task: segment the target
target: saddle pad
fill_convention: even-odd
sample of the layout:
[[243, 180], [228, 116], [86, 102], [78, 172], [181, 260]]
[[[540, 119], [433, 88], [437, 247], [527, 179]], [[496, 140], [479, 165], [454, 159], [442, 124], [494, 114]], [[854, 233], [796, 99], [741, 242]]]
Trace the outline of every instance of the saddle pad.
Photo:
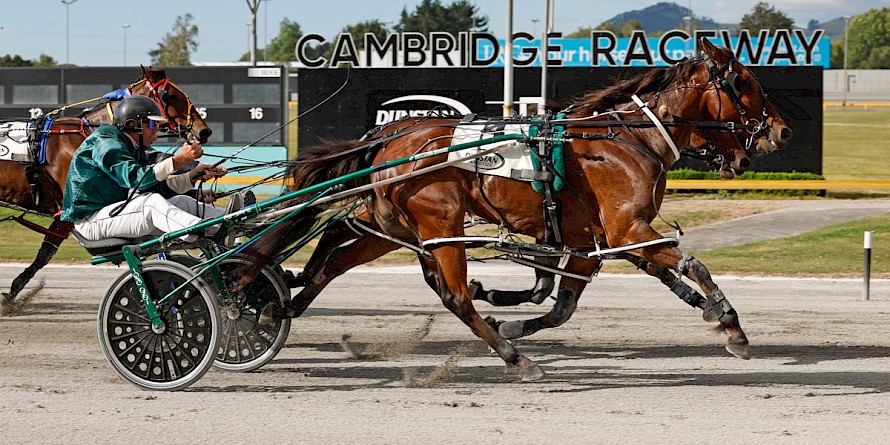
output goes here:
[[7, 160], [21, 162], [34, 162], [29, 147], [28, 135], [30, 131], [28, 122], [9, 122], [0, 124], [0, 160]]
[[[510, 178], [513, 170], [535, 170], [531, 159], [530, 148], [521, 142], [515, 145], [481, 157], [456, 164], [455, 167], [484, 174]], [[528, 134], [529, 125], [497, 123], [481, 123], [479, 124], [461, 125], [456, 128], [452, 137], [452, 145], [487, 139], [497, 136], [509, 134]], [[493, 147], [498, 144], [486, 144], [449, 153], [448, 160], [456, 160]]]

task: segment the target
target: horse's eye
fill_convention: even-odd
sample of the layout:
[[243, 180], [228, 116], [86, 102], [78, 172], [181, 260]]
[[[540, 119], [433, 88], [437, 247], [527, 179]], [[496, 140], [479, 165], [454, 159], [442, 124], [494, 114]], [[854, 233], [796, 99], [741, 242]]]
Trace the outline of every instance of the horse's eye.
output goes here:
[[746, 91], [751, 88], [752, 82], [750, 78], [745, 78], [737, 77], [735, 80], [735, 88], [739, 91]]

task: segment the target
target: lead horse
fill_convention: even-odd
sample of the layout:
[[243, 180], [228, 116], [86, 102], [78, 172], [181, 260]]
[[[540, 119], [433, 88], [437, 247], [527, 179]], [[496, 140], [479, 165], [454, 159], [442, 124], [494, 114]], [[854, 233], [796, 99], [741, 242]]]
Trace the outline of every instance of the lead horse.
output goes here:
[[[166, 74], [164, 69], [142, 67], [143, 76], [131, 84], [121, 96], [98, 101], [99, 103], [82, 113], [80, 117], [64, 117], [53, 119], [49, 124], [35, 130], [46, 138], [46, 162], [41, 164], [35, 162], [30, 165], [12, 161], [0, 160], [0, 204], [54, 218], [50, 226], [45, 229], [29, 225], [45, 235], [35, 260], [13, 280], [9, 292], [0, 294], [0, 316], [10, 310], [17, 295], [37, 272], [50, 261], [60, 245], [68, 236], [73, 228], [71, 223], [60, 220], [56, 215], [61, 209], [62, 197], [71, 159], [75, 151], [96, 125], [112, 122], [114, 108], [125, 95], [146, 95], [156, 101], [168, 120], [171, 130], [183, 138], [195, 139], [205, 143], [212, 133], [188, 97]], [[33, 194], [27, 173], [28, 168], [33, 168], [36, 174], [36, 189]], [[54, 112], [49, 114], [51, 118], [58, 114]]]
[[[421, 257], [428, 281], [440, 296], [445, 306], [463, 321], [511, 367], [518, 368], [521, 380], [536, 380], [544, 375], [538, 364], [522, 355], [508, 340], [567, 322], [587, 281], [578, 278], [595, 274], [603, 258], [593, 254], [602, 248], [632, 246], [627, 252], [635, 264], [663, 282], [690, 304], [701, 308], [706, 319], [716, 321], [728, 337], [726, 349], [741, 358], [750, 358], [750, 349], [738, 316], [701, 262], [676, 247], [650, 226], [664, 196], [665, 172], [679, 158], [676, 146], [688, 145], [694, 131], [706, 122], [733, 123], [749, 132], [751, 141], [780, 148], [791, 138], [791, 130], [781, 122], [753, 74], [736, 60], [730, 50], [701, 41], [702, 56], [666, 69], [659, 69], [584, 96], [567, 110], [564, 153], [566, 186], [552, 196], [561, 204], [560, 249], [570, 254], [564, 270], [574, 275], [561, 277], [555, 305], [549, 314], [532, 320], [504, 322], [480, 317], [473, 305], [473, 294], [468, 287], [465, 244], [447, 240], [464, 235], [464, 215], [470, 213], [537, 240], [547, 240], [544, 201], [527, 183], [450, 168], [373, 188], [368, 213], [385, 233], [397, 239], [444, 240], [429, 247], [430, 257]], [[297, 189], [354, 171], [362, 167], [450, 145], [456, 121], [445, 119], [396, 122], [378, 133], [386, 135], [370, 157], [359, 140], [305, 150], [290, 171]], [[301, 219], [285, 220], [247, 250], [262, 265], [306, 230], [315, 213]], [[359, 265], [394, 249], [393, 243], [363, 237], [334, 251], [325, 261]], [[298, 316], [332, 277], [320, 271], [286, 307], [268, 307], [264, 314], [271, 319]], [[367, 180], [375, 183], [444, 161], [443, 157], [432, 157], [374, 174]], [[650, 119], [652, 108], [675, 125], [658, 128], [632, 125]], [[599, 112], [614, 109], [622, 117], [609, 127], [593, 126], [589, 123], [602, 117]], [[704, 297], [680, 280], [687, 276], [702, 290]]]

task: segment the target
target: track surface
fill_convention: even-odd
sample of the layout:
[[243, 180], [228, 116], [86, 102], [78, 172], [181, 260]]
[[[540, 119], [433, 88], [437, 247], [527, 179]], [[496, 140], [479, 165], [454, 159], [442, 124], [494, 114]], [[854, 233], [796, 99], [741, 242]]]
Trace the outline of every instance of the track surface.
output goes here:
[[[575, 316], [562, 327], [516, 342], [521, 351], [541, 365], [547, 375], [543, 381], [521, 384], [515, 374], [504, 374], [503, 364], [448, 311], [422, 281], [417, 266], [363, 269], [337, 279], [305, 315], [294, 323], [288, 343], [276, 360], [255, 373], [235, 374], [212, 370], [186, 392], [164, 393], [142, 391], [120, 379], [105, 360], [96, 336], [96, 312], [105, 287], [124, 269], [82, 266], [50, 266], [41, 275], [46, 283], [22, 315], [0, 318], [0, 443], [103, 443], [145, 441], [164, 443], [398, 443], [704, 443], [741, 444], [884, 443], [890, 432], [890, 280], [872, 280], [870, 301], [861, 301], [861, 280], [714, 277], [739, 312], [756, 357], [748, 362], [731, 357], [722, 349], [723, 337], [711, 333], [697, 311], [685, 305], [654, 279], [641, 275], [603, 275], [587, 287]], [[472, 268], [470, 275], [491, 287], [518, 289], [533, 284], [526, 269], [496, 265]], [[527, 318], [543, 312], [545, 307], [492, 308], [479, 303], [478, 310], [501, 319]], [[22, 266], [0, 264], [0, 283], [9, 283]], [[341, 343], [342, 335], [350, 333], [349, 354]]]

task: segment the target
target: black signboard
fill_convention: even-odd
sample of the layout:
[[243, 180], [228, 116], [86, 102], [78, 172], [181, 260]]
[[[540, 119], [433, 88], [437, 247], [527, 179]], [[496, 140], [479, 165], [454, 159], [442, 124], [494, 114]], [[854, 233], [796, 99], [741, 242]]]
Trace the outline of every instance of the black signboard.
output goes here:
[[[419, 68], [411, 69], [387, 68], [373, 69], [334, 70], [329, 69], [299, 70], [299, 87], [300, 110], [309, 109], [325, 100], [348, 80], [342, 91], [299, 120], [299, 141], [301, 147], [312, 145], [322, 140], [358, 138], [374, 126], [408, 115], [425, 113], [429, 110], [457, 114], [472, 112], [490, 116], [502, 116], [503, 70], [494, 68], [464, 69]], [[792, 171], [822, 173], [822, 67], [752, 67], [772, 102], [794, 132], [794, 138], [788, 148], [754, 160], [754, 171]], [[582, 92], [610, 85], [617, 79], [625, 79], [642, 73], [652, 68], [550, 68], [548, 72], [549, 95], [552, 100], [565, 101]], [[521, 111], [523, 99], [540, 95], [540, 68], [523, 68], [514, 71], [514, 110]], [[675, 165], [706, 169], [704, 165], [685, 160]]]
[[[214, 133], [207, 144], [216, 145], [243, 145], [253, 142], [268, 133], [273, 133], [263, 140], [259, 145], [283, 145], [286, 140], [285, 129], [274, 131], [285, 121], [287, 114], [286, 89], [287, 69], [283, 67], [214, 66], [210, 67], [169, 67], [164, 70], [170, 80], [186, 92]], [[113, 90], [126, 87], [141, 78], [142, 72], [139, 67], [75, 68], [0, 68], [0, 120], [26, 120], [50, 112], [67, 104], [74, 104], [99, 97]], [[88, 102], [65, 111], [68, 116], [76, 115], [93, 104]]]

